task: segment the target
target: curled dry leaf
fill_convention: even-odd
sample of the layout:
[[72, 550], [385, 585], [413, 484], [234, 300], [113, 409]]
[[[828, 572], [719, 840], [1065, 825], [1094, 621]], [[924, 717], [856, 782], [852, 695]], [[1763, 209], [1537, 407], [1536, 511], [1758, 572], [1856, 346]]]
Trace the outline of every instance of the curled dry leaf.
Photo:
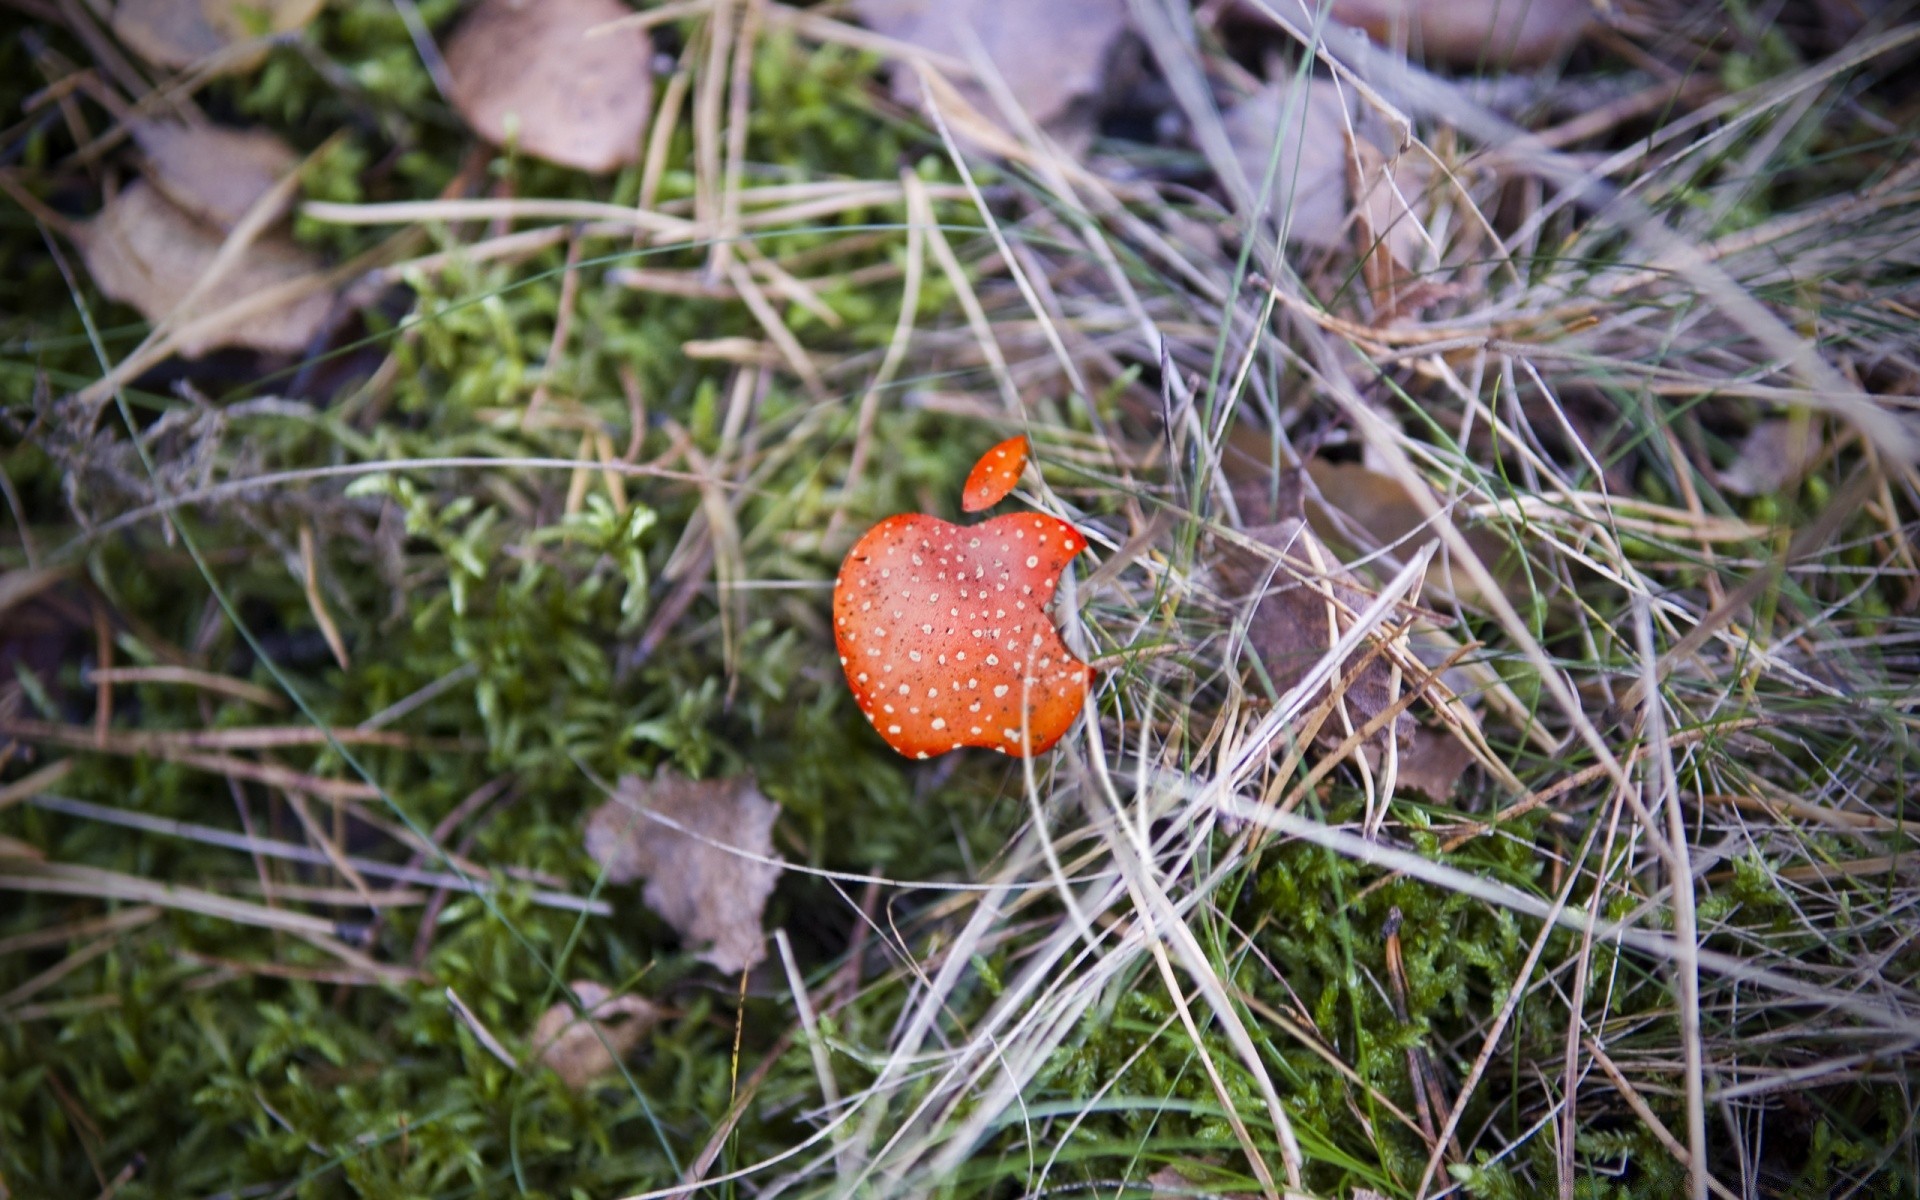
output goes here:
[[[1109, 57], [1128, 26], [1126, 0], [929, 0], [854, 0], [852, 10], [865, 24], [884, 35], [963, 62], [970, 62], [977, 47], [1004, 83], [1009, 94], [1036, 124], [1056, 127], [1078, 103], [1101, 92]], [[894, 94], [903, 104], [918, 105], [921, 95], [915, 71], [904, 66], [894, 73]], [[982, 114], [997, 115], [1001, 111], [982, 87], [968, 84], [962, 93]]]
[[1313, 78], [1304, 82], [1281, 80], [1270, 83], [1223, 114], [1224, 129], [1244, 175], [1257, 194], [1274, 165], [1268, 205], [1277, 222], [1284, 221], [1288, 243], [1319, 249], [1351, 247], [1369, 258], [1382, 249], [1401, 269], [1416, 264], [1424, 244], [1422, 224], [1429, 173], [1423, 162], [1401, 151], [1386, 123], [1352, 102], [1333, 80]]
[[1374, 301], [1376, 320], [1388, 320], [1400, 309], [1400, 298], [1410, 283], [1409, 272], [1418, 265], [1427, 242], [1424, 214], [1430, 209], [1425, 198], [1433, 176], [1428, 161], [1406, 154], [1387, 154], [1365, 138], [1354, 140], [1349, 164], [1351, 193], [1356, 197], [1355, 252], [1360, 256], [1364, 278]]
[[514, 144], [525, 153], [586, 172], [607, 172], [637, 159], [647, 128], [652, 94], [652, 44], [646, 32], [629, 26], [595, 31], [633, 13], [615, 0], [485, 0], [464, 20], [448, 44], [445, 57], [453, 83], [453, 103], [474, 131], [496, 145]]
[[[119, 0], [113, 11], [112, 28], [119, 40], [148, 62], [160, 67], [183, 68], [200, 64], [226, 50], [266, 34], [280, 34], [300, 29], [318, 13], [325, 0]], [[237, 54], [221, 64], [225, 72], [249, 71], [265, 58], [265, 46], [256, 51]]]
[[659, 1008], [639, 996], [614, 996], [606, 986], [590, 981], [576, 981], [569, 985], [587, 1015], [583, 1016], [565, 1002], [554, 1005], [541, 1015], [530, 1038], [535, 1052], [572, 1090], [581, 1090], [594, 1079], [614, 1070], [618, 1059], [625, 1057], [660, 1019]]
[[223, 230], [231, 230], [261, 197], [299, 165], [299, 156], [280, 139], [266, 132], [169, 121], [139, 121], [132, 125], [132, 136], [145, 156], [147, 178], [179, 208]]
[[[180, 300], [199, 282], [222, 248], [226, 235], [188, 215], [147, 183], [137, 181], [110, 199], [100, 214], [79, 228], [76, 236], [89, 272], [105, 295], [136, 308], [151, 321], [208, 314], [266, 291], [318, 275], [320, 264], [283, 235], [261, 235], [185, 315], [175, 311]], [[182, 339], [177, 349], [189, 358], [226, 345], [280, 353], [299, 353], [324, 330], [332, 304], [328, 292], [315, 290]]]
[[1332, 0], [1331, 17], [1338, 22], [1366, 30], [1374, 40], [1428, 61], [1484, 70], [1538, 66], [1557, 59], [1575, 44], [1595, 18], [1592, 0]]
[[1257, 195], [1266, 176], [1278, 142], [1279, 156], [1269, 193], [1271, 213], [1285, 225], [1288, 242], [1320, 249], [1344, 246], [1349, 215], [1349, 132], [1352, 114], [1336, 84], [1329, 80], [1312, 79], [1301, 89], [1287, 83], [1272, 83], [1222, 114], [1225, 131], [1247, 180]]
[[644, 900], [690, 944], [706, 947], [698, 957], [724, 971], [737, 972], [759, 963], [765, 955], [761, 918], [780, 871], [770, 837], [779, 807], [764, 797], [750, 777], [697, 781], [664, 774], [651, 781], [623, 776], [612, 798], [592, 813], [585, 831], [585, 848], [614, 884], [645, 878]]

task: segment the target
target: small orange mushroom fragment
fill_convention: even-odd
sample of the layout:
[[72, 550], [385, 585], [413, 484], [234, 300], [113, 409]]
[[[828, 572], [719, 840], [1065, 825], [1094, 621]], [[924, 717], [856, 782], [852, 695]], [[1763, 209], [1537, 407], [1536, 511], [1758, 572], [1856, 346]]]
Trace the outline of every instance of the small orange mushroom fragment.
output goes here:
[[1087, 543], [1073, 527], [1051, 516], [1021, 512], [963, 528], [926, 514], [896, 514], [870, 529], [847, 555], [836, 581], [833, 605], [839, 657], [857, 704], [888, 744], [903, 755], [924, 759], [966, 746], [989, 748], [1020, 757], [1044, 753], [1065, 735], [1079, 713], [1092, 679], [1092, 668], [1069, 653], [1047, 611], [1060, 574]]
[[982, 511], [1006, 497], [1016, 485], [1028, 459], [1028, 444], [1025, 436], [1016, 436], [991, 447], [974, 465], [965, 483], [962, 502], [963, 510], [970, 513]]

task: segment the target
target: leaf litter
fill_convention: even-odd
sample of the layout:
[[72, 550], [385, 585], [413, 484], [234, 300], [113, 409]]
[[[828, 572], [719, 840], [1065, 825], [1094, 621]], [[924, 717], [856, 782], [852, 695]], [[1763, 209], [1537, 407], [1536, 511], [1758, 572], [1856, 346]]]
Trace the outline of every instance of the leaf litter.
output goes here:
[[216, 56], [266, 34], [284, 34], [303, 28], [322, 8], [325, 0], [119, 0], [110, 22], [117, 38], [154, 66], [182, 69], [217, 61], [221, 74], [252, 70], [266, 57], [266, 46], [224, 59]]
[[569, 985], [579, 1003], [579, 1011], [564, 1001], [547, 1008], [535, 1025], [530, 1040], [534, 1053], [574, 1091], [582, 1090], [595, 1079], [615, 1071], [618, 1061], [630, 1053], [662, 1018], [660, 1007], [636, 995], [616, 995], [603, 984], [579, 979]]
[[[1307, 518], [1310, 469], [1287, 471], [1265, 493], [1244, 483], [1237, 489], [1243, 512], [1255, 517], [1240, 533], [1271, 555], [1222, 539], [1217, 558], [1220, 582], [1230, 600], [1254, 598], [1244, 636], [1277, 696], [1299, 683], [1350, 627], [1355, 615], [1373, 599], [1369, 587], [1331, 549]], [[1364, 645], [1336, 669], [1335, 679], [1309, 699], [1309, 708], [1325, 703], [1337, 689], [1344, 714], [1318, 723], [1313, 740], [1326, 750], [1338, 747], [1354, 732], [1379, 719], [1387, 722], [1361, 743], [1370, 763], [1378, 763], [1394, 741], [1397, 786], [1445, 801], [1472, 760], [1471, 752], [1456, 736], [1421, 724], [1405, 704], [1390, 719], [1385, 715], [1420, 682], [1406, 670], [1396, 672], [1394, 658]]]
[[645, 878], [644, 901], [691, 945], [701, 947], [696, 956], [725, 972], [741, 972], [765, 958], [762, 913], [781, 871], [770, 835], [780, 808], [764, 796], [750, 776], [700, 781], [664, 774], [650, 781], [623, 776], [612, 797], [591, 814], [584, 833], [587, 852], [603, 869], [608, 882], [622, 884]]
[[652, 109], [652, 43], [646, 31], [617, 23], [634, 13], [616, 0], [485, 0], [466, 17], [449, 42], [445, 54], [456, 109], [477, 134], [498, 146], [513, 146], [527, 154], [590, 173], [606, 172], [637, 161]]
[[[103, 293], [112, 299], [132, 306], [150, 321], [190, 319], [320, 274], [320, 262], [282, 233], [264, 233], [185, 311], [179, 311], [179, 301], [201, 281], [226, 242], [226, 234], [184, 211], [148, 182], [136, 181], [108, 200], [101, 213], [75, 230], [86, 266]], [[290, 354], [303, 351], [326, 329], [332, 309], [332, 295], [318, 288], [208, 329], [182, 334], [177, 350], [188, 358], [227, 346]]]
[[1484, 70], [1543, 66], [1565, 55], [1594, 22], [1594, 6], [1587, 0], [1333, 0], [1329, 14], [1334, 21], [1365, 30], [1374, 40], [1428, 61]]
[[231, 231], [256, 202], [301, 164], [298, 154], [281, 139], [261, 130], [228, 128], [201, 123], [150, 120], [134, 122], [130, 131], [144, 158], [147, 178], [177, 207], [222, 230]]
[[1222, 114], [1223, 128], [1243, 174], [1257, 194], [1270, 176], [1268, 210], [1291, 244], [1317, 250], [1352, 249], [1369, 268], [1369, 284], [1376, 293], [1416, 265], [1424, 248], [1425, 197], [1433, 179], [1429, 164], [1405, 152], [1388, 122], [1357, 102], [1333, 79], [1281, 77], [1269, 82]]
[[[1238, 581], [1238, 598], [1250, 605], [1252, 650], [1279, 686], [1323, 655], [1352, 612], [1368, 597], [1363, 560], [1383, 546], [1398, 556], [1423, 540], [1424, 513], [1396, 478], [1362, 463], [1333, 463], [1309, 457], [1304, 469], [1312, 488], [1301, 488], [1291, 510], [1272, 504], [1249, 523], [1245, 535], [1272, 553], [1287, 555], [1280, 572], [1271, 571], [1271, 555], [1253, 555], [1252, 577]], [[1320, 214], [1312, 210], [1313, 195], [1294, 187], [1294, 244], [1327, 252], [1316, 256], [1339, 272], [1356, 266], [1375, 302], [1374, 326], [1386, 326], [1405, 305], [1396, 294], [1425, 251], [1425, 236], [1412, 225], [1427, 218], [1444, 245], [1444, 216], [1434, 222], [1423, 201], [1428, 158], [1412, 156], [1397, 140], [1372, 127], [1364, 112], [1346, 106], [1330, 82], [1315, 78], [1306, 85], [1308, 129], [1283, 141], [1283, 168], [1274, 194], [1285, 194], [1289, 184], [1314, 184], [1328, 200]], [[1590, 23], [1593, 10], [1584, 4], [1539, 0], [1527, 6], [1447, 6], [1390, 0], [1342, 2], [1333, 7], [1335, 16], [1370, 30], [1383, 41], [1418, 58], [1473, 67], [1558, 59]], [[689, 860], [694, 851], [711, 851], [729, 871], [752, 863], [623, 807], [616, 815], [598, 811], [588, 829], [589, 848], [598, 834], [612, 875], [613, 860], [621, 860], [627, 877], [647, 877], [647, 901], [663, 911], [680, 910], [680, 920], [667, 916], [690, 945], [709, 945], [706, 956], [715, 963], [726, 946], [742, 961], [756, 953], [766, 896], [762, 890], [751, 914], [714, 915], [714, 899], [728, 891], [719, 868], [698, 879], [678, 879], [665, 889], [666, 899], [655, 900], [655, 881], [674, 875], [674, 861]], [[594, 1013], [583, 1019], [571, 1008], [555, 1008], [542, 1017], [532, 1042], [544, 1060], [575, 1088], [613, 1067], [614, 1057], [631, 1051], [657, 1017], [650, 1004], [631, 995], [616, 998], [598, 985], [575, 983], [576, 991]], [[1730, 468], [1705, 468], [1705, 476], [1733, 495], [1763, 495], [1803, 479], [1823, 459], [1805, 451], [1817, 438], [1788, 439], [1788, 422], [1762, 422], [1742, 441]], [[1401, 741], [1400, 786], [1444, 800], [1470, 755], [1461, 739], [1433, 731], [1405, 711], [1363, 749], [1363, 755], [1377, 755], [1388, 745]], [[180, 129], [151, 133], [133, 132], [148, 158], [148, 177], [179, 217], [207, 231], [230, 227], [252, 185], [236, 187], [227, 204], [192, 193], [194, 169], [168, 174], [166, 137]], [[1362, 647], [1349, 663], [1345, 697], [1350, 722], [1341, 728], [1337, 719], [1320, 727], [1321, 745], [1333, 745], [1346, 731], [1387, 713], [1394, 683], [1387, 658], [1377, 654], [1361, 663], [1370, 647]], [[1254, 134], [1235, 139], [1245, 173], [1258, 185], [1284, 120], [1284, 100], [1293, 92], [1283, 83], [1272, 83], [1251, 94], [1261, 103], [1238, 113], [1239, 122], [1254, 126]], [[743, 787], [758, 797], [750, 780], [691, 783], [667, 779], [656, 783], [622, 780], [622, 794], [666, 816], [672, 809], [661, 789], [712, 789], [707, 801], [726, 807], [729, 787]], [[542, 152], [535, 140], [540, 122], [529, 118], [536, 105], [507, 110], [492, 133], [473, 115], [467, 116], [481, 135], [536, 156], [565, 160]], [[955, 60], [976, 61], [982, 47], [1016, 96], [1036, 84], [1008, 64], [1017, 59], [964, 37], [927, 42], [927, 48]], [[636, 874], [639, 852], [627, 846], [637, 825], [674, 833], [682, 845], [659, 845], [647, 856], [646, 875]], [[1062, 108], [1047, 119], [1048, 129], [1073, 118], [1096, 93], [1082, 74]], [[1508, 224], [1494, 208], [1494, 189], [1507, 183], [1495, 164], [1464, 180], [1494, 183], [1473, 193], [1502, 227]], [[1444, 584], [1469, 606], [1477, 597], [1443, 574], [1447, 558], [1440, 554], [1427, 581], [1428, 589]], [[1425, 758], [1411, 749], [1424, 734], [1435, 738], [1454, 758]], [[1213, 253], [1222, 250], [1208, 225], [1192, 223], [1199, 233], [1189, 240]], [[623, 132], [612, 139], [627, 162], [644, 135]], [[212, 56], [229, 43], [217, 31], [191, 52], [196, 56]], [[523, 15], [530, 6], [479, 5], [467, 21], [468, 28], [489, 8], [504, 8]], [[1221, 77], [1244, 95], [1247, 82], [1222, 63]], [[999, 111], [983, 87], [971, 91], [981, 111]], [[1559, 26], [1540, 36], [1537, 13], [1559, 16]], [[1079, 39], [1067, 30], [1060, 40], [1073, 43], [1073, 66], [1081, 72]], [[1687, 584], [1677, 584], [1666, 602], [1686, 606]], [[91, 240], [98, 238], [109, 214], [105, 212], [85, 229]], [[1400, 381], [1415, 385], [1422, 364], [1405, 358], [1410, 367]], [[1478, 299], [1478, 282], [1461, 282], [1457, 296]], [[897, 70], [893, 84], [911, 89], [914, 72]], [[1297, 437], [1309, 420], [1290, 416], [1286, 430]], [[1157, 1174], [1153, 1182], [1181, 1191], [1178, 1177]], [[1553, 558], [1553, 547], [1529, 542], [1522, 549]], [[1043, 94], [1028, 105], [1037, 115], [1053, 103]], [[645, 52], [622, 62], [622, 70], [647, 61]], [[1459, 256], [1461, 232], [1456, 226], [1451, 249]], [[691, 816], [671, 819], [691, 830], [696, 827]], [[1422, 654], [1416, 634], [1409, 634], [1409, 650]], [[1070, 306], [1086, 299], [1073, 292], [1064, 292]], [[1592, 443], [1577, 418], [1573, 421], [1580, 438]], [[1615, 332], [1616, 346], [1632, 346], [1632, 341]], [[1458, 1102], [1464, 1107], [1474, 1087], [1469, 1083]], [[775, 807], [761, 798], [769, 825]], [[1485, 502], [1469, 485], [1466, 500]], [[24, 842], [11, 848], [0, 840], [0, 854], [16, 851]], [[493, 84], [506, 73], [495, 62]], [[1469, 541], [1487, 531], [1468, 527]], [[1633, 483], [1631, 474], [1622, 474], [1622, 490]], [[705, 909], [705, 933], [695, 928]], [[596, 125], [591, 112], [579, 127]], [[90, 256], [95, 272], [110, 275]], [[603, 1034], [612, 1045], [612, 1055], [600, 1041]], [[976, 9], [994, 11], [996, 6], [977, 4]], [[1308, 412], [1305, 401], [1293, 413]], [[1633, 356], [1614, 351], [1623, 362]], [[1402, 696], [1410, 680], [1401, 678]], [[1318, 152], [1327, 162], [1314, 165]], [[121, 10], [143, 7], [121, 3]], [[1374, 1193], [1357, 1187], [1355, 1195]], [[1019, 21], [1017, 11], [1005, 21]]]
[[1284, 222], [1288, 242], [1327, 250], [1344, 245], [1351, 206], [1348, 199], [1348, 128], [1352, 113], [1338, 86], [1330, 80], [1311, 79], [1298, 89], [1275, 80], [1223, 113], [1224, 128], [1246, 179], [1258, 193], [1278, 145], [1278, 161], [1273, 172], [1269, 205], [1276, 220]]
[[[1032, 121], [1065, 140], [1077, 140], [1091, 132], [1087, 102], [1102, 92], [1111, 55], [1129, 27], [1126, 0], [1059, 0], [1040, 4], [1011, 0], [853, 0], [852, 11], [874, 31], [933, 53], [971, 64], [976, 53], [983, 55], [1012, 98]], [[893, 72], [892, 91], [898, 102], [917, 108], [922, 100], [917, 73], [904, 65]], [[1005, 122], [988, 89], [977, 82], [958, 81], [962, 95], [981, 113]]]

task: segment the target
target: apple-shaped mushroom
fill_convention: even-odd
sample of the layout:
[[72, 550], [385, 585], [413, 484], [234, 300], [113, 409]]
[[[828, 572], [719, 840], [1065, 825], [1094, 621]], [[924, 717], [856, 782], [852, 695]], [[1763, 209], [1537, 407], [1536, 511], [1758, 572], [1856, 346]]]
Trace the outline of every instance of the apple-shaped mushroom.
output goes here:
[[1030, 513], [1004, 515], [974, 526], [958, 526], [925, 513], [890, 516], [869, 530], [846, 555], [834, 587], [834, 626], [841, 664], [860, 710], [888, 743], [901, 754], [923, 759], [971, 745], [1023, 757], [1050, 750], [1073, 725], [1092, 681], [1092, 668], [1070, 653], [1046, 608], [1056, 592], [1058, 576], [1087, 543], [1073, 527], [1052, 516]]

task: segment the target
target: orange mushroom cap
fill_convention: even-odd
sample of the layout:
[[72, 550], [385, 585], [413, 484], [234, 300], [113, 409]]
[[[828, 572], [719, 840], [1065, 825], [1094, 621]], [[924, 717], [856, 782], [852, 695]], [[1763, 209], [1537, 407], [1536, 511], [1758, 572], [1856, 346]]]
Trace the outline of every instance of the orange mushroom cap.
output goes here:
[[1045, 608], [1055, 594], [1057, 577], [1087, 543], [1073, 527], [1051, 516], [1021, 512], [963, 528], [926, 514], [897, 514], [871, 528], [846, 556], [836, 581], [833, 602], [839, 657], [858, 706], [889, 745], [904, 755], [925, 759], [968, 745], [1024, 757], [1049, 750], [1072, 726], [1090, 686], [1093, 669], [1070, 653]]
[[963, 510], [970, 513], [984, 510], [1007, 496], [1016, 485], [1027, 461], [1029, 452], [1027, 439], [1023, 436], [1016, 436], [999, 443], [987, 451], [974, 465], [964, 485], [962, 504]]

